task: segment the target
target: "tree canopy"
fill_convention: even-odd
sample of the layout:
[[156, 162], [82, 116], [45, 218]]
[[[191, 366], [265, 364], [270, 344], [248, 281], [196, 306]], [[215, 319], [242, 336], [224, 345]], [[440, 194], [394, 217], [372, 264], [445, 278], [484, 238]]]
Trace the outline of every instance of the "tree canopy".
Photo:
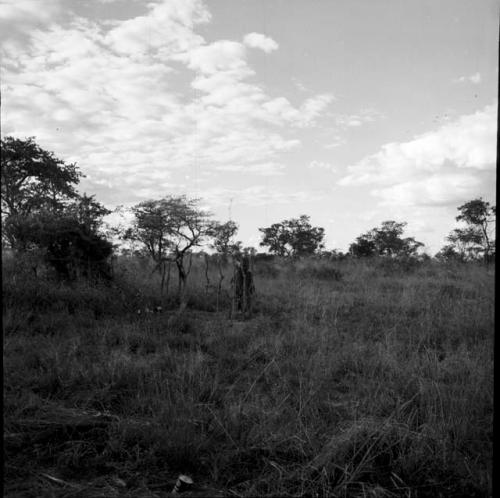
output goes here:
[[53, 153], [43, 149], [36, 144], [33, 137], [24, 140], [6, 136], [1, 142], [1, 175], [2, 211], [5, 216], [22, 215], [27, 215], [37, 210], [46, 210], [54, 212], [62, 209], [66, 201], [79, 197], [75, 187], [79, 182], [82, 175], [75, 164], [67, 164], [62, 160], [55, 157]]
[[200, 246], [210, 232], [209, 214], [198, 208], [199, 199], [190, 199], [184, 196], [167, 196], [158, 200], [143, 201], [132, 208], [134, 216], [133, 226], [126, 233], [126, 238], [138, 241], [142, 243], [163, 274], [165, 270], [165, 262], [174, 261], [177, 267], [179, 280], [179, 296], [186, 282], [187, 274], [184, 264], [185, 255], [195, 247]]
[[112, 252], [112, 246], [99, 231], [104, 216], [110, 212], [92, 196], [80, 196], [76, 189], [82, 175], [75, 164], [67, 164], [35, 143], [34, 138], [22, 139], [7, 137], [1, 141], [2, 238], [18, 253], [24, 253], [30, 249], [35, 249], [60, 277], [72, 279], [79, 275], [108, 275], [106, 261]]
[[311, 255], [323, 248], [324, 229], [320, 227], [313, 227], [310, 223], [310, 217], [306, 215], [302, 215], [297, 219], [291, 219], [276, 223], [267, 228], [258, 228], [264, 234], [259, 246], [268, 247], [270, 252], [280, 256], [304, 256]]
[[395, 257], [398, 256], [414, 256], [423, 244], [412, 237], [402, 238], [407, 222], [398, 222], [391, 220], [382, 222], [381, 227], [377, 227], [357, 237], [355, 242], [351, 244], [349, 250], [352, 255], [359, 257], [374, 256], [374, 255]]
[[226, 258], [231, 252], [240, 251], [242, 243], [234, 241], [234, 239], [239, 227], [237, 223], [231, 220], [230, 220], [224, 223], [215, 221], [210, 224], [207, 234], [212, 238], [211, 248], [216, 250], [215, 251]]

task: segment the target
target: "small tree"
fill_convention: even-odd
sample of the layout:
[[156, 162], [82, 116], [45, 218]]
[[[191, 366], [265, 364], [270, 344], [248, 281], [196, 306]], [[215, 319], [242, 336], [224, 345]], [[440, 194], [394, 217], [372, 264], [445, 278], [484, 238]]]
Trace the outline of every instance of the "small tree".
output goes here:
[[311, 255], [323, 248], [324, 229], [320, 227], [313, 227], [310, 223], [310, 217], [305, 214], [296, 219], [285, 220], [279, 223], [276, 223], [267, 228], [258, 228], [264, 236], [259, 246], [268, 247], [271, 253], [281, 256], [304, 256]]

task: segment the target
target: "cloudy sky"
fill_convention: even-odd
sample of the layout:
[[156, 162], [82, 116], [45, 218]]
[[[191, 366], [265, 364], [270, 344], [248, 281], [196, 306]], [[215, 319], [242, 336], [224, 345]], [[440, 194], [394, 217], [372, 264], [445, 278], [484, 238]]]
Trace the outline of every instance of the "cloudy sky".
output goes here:
[[69, 162], [76, 162], [86, 176], [80, 188], [110, 207], [122, 204], [128, 206], [147, 199], [182, 193], [198, 198], [222, 222], [230, 217], [240, 224], [239, 238], [249, 245], [259, 244], [259, 227], [307, 213], [314, 224], [325, 227], [328, 247], [345, 250], [357, 235], [389, 219], [408, 222], [408, 233], [425, 243], [430, 253], [437, 251], [454, 225], [457, 205], [480, 196], [495, 203], [499, 0], [62, 0], [0, 0], [2, 136], [35, 137], [39, 144]]

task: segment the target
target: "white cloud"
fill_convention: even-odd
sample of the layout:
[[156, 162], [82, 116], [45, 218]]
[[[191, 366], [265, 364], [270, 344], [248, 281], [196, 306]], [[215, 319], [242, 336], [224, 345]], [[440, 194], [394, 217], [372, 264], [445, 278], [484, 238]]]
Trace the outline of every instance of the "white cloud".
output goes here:
[[280, 176], [284, 174], [285, 165], [278, 163], [268, 162], [266, 163], [261, 163], [245, 165], [237, 165], [229, 164], [217, 166], [215, 170], [227, 172], [245, 173], [249, 173], [258, 175], [263, 176]]
[[429, 205], [455, 205], [481, 191], [481, 178], [477, 174], [460, 172], [461, 173], [448, 173], [436, 174], [426, 178], [422, 178], [397, 184], [386, 188], [374, 189], [373, 193], [381, 197], [385, 204], [392, 204], [400, 206]]
[[211, 16], [201, 0], [170, 0], [147, 4], [148, 10], [147, 14], [123, 21], [114, 21], [114, 27], [106, 34], [105, 43], [118, 53], [126, 55], [134, 55], [160, 52], [163, 56], [173, 54], [190, 49], [203, 43], [203, 38], [192, 31], [195, 25], [208, 22]]
[[481, 81], [481, 76], [479, 72], [478, 72], [473, 75], [469, 77], [469, 79], [472, 83], [477, 84], [479, 84]]
[[462, 76], [457, 78], [452, 81], [456, 83], [460, 83], [469, 82], [475, 84], [479, 84], [482, 80], [481, 74], [478, 72], [475, 73], [469, 76]]
[[[85, 187], [93, 186], [109, 200], [154, 191], [163, 196], [166, 186], [176, 189], [170, 174], [196, 166], [201, 173], [235, 164], [245, 166], [244, 174], [277, 175], [282, 173], [280, 155], [301, 146], [301, 142], [294, 136], [293, 129], [315, 126], [334, 97], [328, 94], [315, 95], [296, 105], [279, 95], [271, 95], [257, 82], [256, 73], [247, 60], [248, 45], [233, 40], [216, 40], [210, 44], [196, 32], [197, 26], [210, 21], [210, 14], [201, 0], [164, 0], [145, 4], [143, 15], [124, 20], [94, 21], [77, 16], [68, 9], [63, 14], [55, 8], [60, 3], [53, 1], [54, 9], [42, 27], [26, 31], [23, 44], [2, 44], [4, 105], [2, 111], [3, 133], [18, 136], [36, 136], [38, 143], [68, 161], [76, 161], [91, 178], [85, 180]], [[8, 7], [11, 18], [32, 19], [39, 3], [25, 1], [24, 11]], [[274, 41], [269, 38], [250, 36], [246, 41], [268, 51]], [[131, 195], [130, 185], [136, 187]]]
[[245, 48], [241, 43], [227, 40], [220, 40], [207, 45], [203, 45], [192, 49], [184, 54], [177, 57], [177, 59], [185, 61], [190, 69], [209, 75], [222, 71], [228, 71], [241, 69], [246, 67], [245, 54]]
[[258, 48], [262, 50], [266, 53], [269, 53], [273, 51], [278, 49], [279, 45], [275, 40], [260, 33], [253, 32], [244, 36], [243, 43], [249, 47], [254, 48]]
[[312, 199], [317, 200], [324, 197], [325, 193], [321, 191], [312, 192], [303, 190], [296, 190], [291, 191], [284, 189], [269, 188], [263, 185], [255, 185], [239, 189], [219, 187], [214, 187], [204, 190], [203, 197], [213, 209], [226, 205], [229, 199], [233, 198], [239, 204], [249, 206], [262, 206], [280, 204], [289, 204], [312, 201]]
[[337, 125], [342, 128], [359, 127], [366, 123], [374, 122], [384, 117], [380, 112], [373, 109], [364, 109], [359, 112], [360, 113], [347, 115], [345, 114], [337, 115], [335, 119]]
[[346, 142], [346, 140], [340, 136], [338, 135], [337, 135], [333, 137], [333, 142], [330, 142], [323, 146], [327, 149], [332, 149], [340, 146], [345, 144]]
[[333, 95], [329, 93], [318, 95], [307, 99], [301, 107], [300, 112], [303, 117], [303, 125], [308, 126], [315, 123], [315, 120], [319, 117], [329, 104], [333, 102], [335, 99]]
[[419, 204], [445, 204], [476, 195], [487, 189], [494, 173], [496, 158], [496, 134], [497, 120], [496, 105], [489, 105], [482, 110], [470, 115], [466, 115], [453, 122], [447, 123], [435, 131], [429, 132], [416, 137], [411, 141], [403, 143], [390, 143], [385, 145], [376, 153], [363, 159], [348, 169], [349, 174], [338, 182], [341, 185], [372, 185], [376, 187], [372, 192], [383, 199], [386, 203], [414, 205]]
[[2, 0], [0, 3], [0, 26], [14, 28], [28, 28], [40, 27], [51, 23], [56, 16], [61, 13], [62, 7], [59, 0], [44, 0], [42, 9], [39, 0]]
[[327, 162], [314, 160], [308, 164], [308, 168], [311, 169], [319, 169], [326, 170], [331, 172], [335, 172], [336, 168], [331, 164]]

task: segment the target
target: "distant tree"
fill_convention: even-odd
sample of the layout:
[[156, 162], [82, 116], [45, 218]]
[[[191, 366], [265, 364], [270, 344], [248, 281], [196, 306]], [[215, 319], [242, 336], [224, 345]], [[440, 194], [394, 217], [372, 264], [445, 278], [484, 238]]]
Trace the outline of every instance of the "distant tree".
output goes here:
[[424, 245], [424, 244], [416, 240], [412, 237], [403, 238], [402, 235], [407, 224], [406, 222], [398, 222], [391, 220], [382, 222], [381, 227], [374, 228], [366, 233], [359, 236], [354, 243], [352, 243], [349, 250], [352, 255], [359, 257], [363, 257], [376, 255], [393, 257], [408, 256], [413, 256], [417, 254], [418, 249]]
[[439, 252], [435, 254], [435, 258], [440, 261], [459, 261], [463, 260], [462, 254], [461, 254], [456, 250], [456, 246], [453, 244], [447, 244], [441, 248]]
[[170, 250], [170, 224], [171, 216], [169, 208], [170, 205], [168, 199], [161, 199], [159, 200], [150, 200], [141, 202], [132, 208], [134, 219], [131, 227], [125, 230], [124, 239], [142, 243], [146, 251], [160, 270], [160, 265], [166, 260]]
[[36, 144], [33, 137], [24, 140], [10, 137], [1, 140], [1, 194], [2, 220], [5, 224], [9, 220], [4, 229], [3, 236], [15, 250], [19, 244], [9, 227], [19, 225], [24, 218], [38, 212], [46, 212], [59, 213], [63, 211], [67, 204], [78, 197], [75, 187], [79, 182], [81, 174], [75, 164], [67, 164], [52, 153], [44, 150]]
[[[229, 256], [240, 252], [242, 244], [239, 240], [237, 243], [234, 239], [239, 227], [236, 222], [230, 220], [224, 223], [214, 221], [209, 224], [207, 234], [212, 240], [210, 247], [216, 251], [215, 257], [217, 265], [219, 276], [216, 288], [217, 289], [216, 298], [216, 311], [219, 310], [220, 295], [222, 290], [222, 284], [225, 277], [223, 269], [223, 265], [227, 262]], [[209, 265], [210, 258], [206, 253], [205, 258], [205, 268], [206, 286], [207, 292], [210, 286]]]
[[356, 257], [367, 257], [375, 255], [377, 252], [377, 248], [372, 236], [369, 232], [356, 238], [356, 241], [351, 244], [349, 248], [349, 253]]
[[221, 223], [217, 221], [213, 221], [209, 226], [207, 235], [212, 238], [211, 248], [215, 250], [224, 259], [234, 251], [238, 251], [241, 250], [241, 242], [233, 241], [239, 227], [237, 223], [231, 220], [224, 223]]
[[258, 228], [264, 236], [259, 246], [268, 247], [271, 253], [281, 256], [304, 256], [311, 255], [323, 248], [324, 229], [320, 227], [313, 227], [310, 223], [310, 217], [306, 215], [302, 215], [297, 219], [291, 219], [276, 223], [267, 228]]
[[452, 230], [446, 239], [454, 249], [462, 261], [478, 259], [482, 250], [481, 243], [481, 234], [473, 227], [467, 227], [465, 228], [459, 228]]
[[320, 258], [323, 259], [327, 259], [337, 261], [345, 259], [348, 256], [340, 250], [336, 249], [332, 249], [330, 250], [322, 250], [317, 253]]
[[208, 235], [210, 231], [209, 215], [198, 208], [199, 199], [189, 199], [185, 196], [168, 196], [162, 199], [145, 201], [138, 204], [132, 208], [135, 218], [132, 227], [126, 232], [125, 237], [142, 243], [156, 264], [162, 275], [162, 291], [164, 281], [166, 264], [171, 261], [175, 263], [178, 274], [178, 298], [182, 298], [190, 268], [185, 266], [185, 257], [195, 247], [199, 246]]

